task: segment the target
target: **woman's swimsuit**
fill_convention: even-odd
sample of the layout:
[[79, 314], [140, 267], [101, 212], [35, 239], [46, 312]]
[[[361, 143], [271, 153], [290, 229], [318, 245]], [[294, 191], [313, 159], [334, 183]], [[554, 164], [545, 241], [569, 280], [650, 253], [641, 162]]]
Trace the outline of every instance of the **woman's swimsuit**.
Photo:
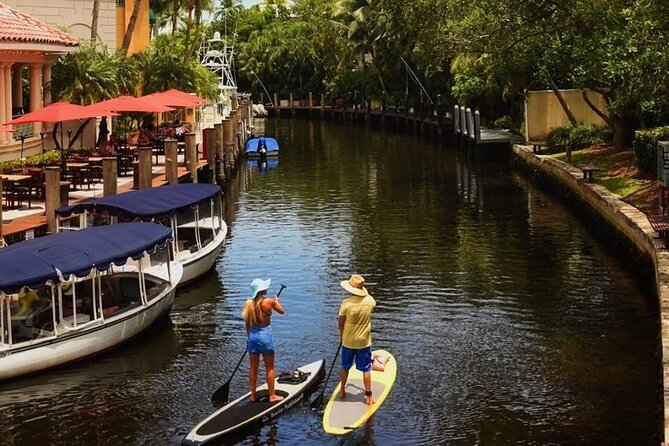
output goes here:
[[[251, 324], [247, 345], [247, 351], [250, 353], [259, 353], [263, 354], [275, 352], [275, 347], [273, 339], [271, 325], [261, 326], [255, 325]], [[269, 313], [262, 313], [263, 318], [269, 319], [271, 313], [271, 309]]]

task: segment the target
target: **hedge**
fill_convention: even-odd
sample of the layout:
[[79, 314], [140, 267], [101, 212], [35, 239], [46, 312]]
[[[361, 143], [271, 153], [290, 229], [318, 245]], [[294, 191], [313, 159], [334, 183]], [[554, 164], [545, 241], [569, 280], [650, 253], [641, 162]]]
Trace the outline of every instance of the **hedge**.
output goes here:
[[669, 126], [648, 129], [636, 130], [632, 146], [636, 164], [641, 174], [649, 175], [657, 175], [657, 146], [659, 141], [669, 141]]

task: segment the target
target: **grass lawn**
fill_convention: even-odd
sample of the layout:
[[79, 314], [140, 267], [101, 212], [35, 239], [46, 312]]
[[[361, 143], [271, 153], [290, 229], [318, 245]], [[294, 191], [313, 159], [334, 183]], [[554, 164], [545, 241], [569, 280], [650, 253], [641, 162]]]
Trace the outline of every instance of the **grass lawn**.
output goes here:
[[[612, 192], [622, 197], [625, 197], [647, 187], [648, 183], [647, 179], [636, 178], [638, 172], [634, 166], [631, 152], [627, 151], [620, 152], [616, 152], [609, 148], [604, 149], [600, 148], [589, 148], [572, 152], [572, 165], [587, 164], [591, 164], [599, 167], [602, 171], [595, 175], [596, 182], [602, 185]], [[566, 162], [566, 153], [559, 153], [551, 156], [561, 161]]]

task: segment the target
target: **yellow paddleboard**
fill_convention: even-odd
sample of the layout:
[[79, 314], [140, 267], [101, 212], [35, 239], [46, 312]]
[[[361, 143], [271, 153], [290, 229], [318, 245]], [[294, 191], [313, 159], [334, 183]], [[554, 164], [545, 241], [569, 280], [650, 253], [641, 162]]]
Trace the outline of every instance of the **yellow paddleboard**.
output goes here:
[[394, 357], [388, 352], [384, 350], [376, 350], [372, 352], [373, 357], [377, 356], [385, 363], [383, 371], [371, 370], [372, 389], [373, 395], [376, 400], [375, 404], [368, 406], [365, 402], [363, 374], [353, 366], [350, 370], [346, 386], [346, 397], [342, 400], [338, 396], [342, 382], [337, 385], [326, 406], [323, 416], [323, 426], [326, 433], [337, 435], [347, 434], [367, 421], [384, 402], [394, 383], [397, 372], [397, 365]]

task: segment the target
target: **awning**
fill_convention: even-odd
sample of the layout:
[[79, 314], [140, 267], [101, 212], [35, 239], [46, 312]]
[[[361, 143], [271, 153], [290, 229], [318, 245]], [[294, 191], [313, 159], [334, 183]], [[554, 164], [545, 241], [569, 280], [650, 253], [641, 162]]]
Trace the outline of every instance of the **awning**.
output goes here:
[[74, 213], [78, 214], [86, 211], [99, 214], [106, 213], [113, 216], [123, 216], [127, 218], [138, 218], [144, 220], [171, 215], [196, 204], [209, 199], [219, 194], [221, 190], [220, 186], [216, 185], [196, 183], [184, 183], [153, 188], [141, 189], [120, 194], [112, 195], [93, 201], [82, 203], [72, 206], [62, 207], [56, 210], [57, 214], [65, 217]]
[[113, 225], [92, 227], [75, 231], [58, 233], [12, 244], [0, 250], [0, 290], [6, 294], [17, 293], [24, 285], [34, 289], [44, 286], [48, 281], [59, 282], [58, 270], [65, 279], [73, 274], [79, 277], [85, 276], [94, 268], [105, 271], [112, 263], [119, 265], [125, 264], [128, 258], [138, 259], [146, 252], [153, 252], [158, 245], [162, 245], [172, 237], [170, 228], [152, 223], [133, 222]]

